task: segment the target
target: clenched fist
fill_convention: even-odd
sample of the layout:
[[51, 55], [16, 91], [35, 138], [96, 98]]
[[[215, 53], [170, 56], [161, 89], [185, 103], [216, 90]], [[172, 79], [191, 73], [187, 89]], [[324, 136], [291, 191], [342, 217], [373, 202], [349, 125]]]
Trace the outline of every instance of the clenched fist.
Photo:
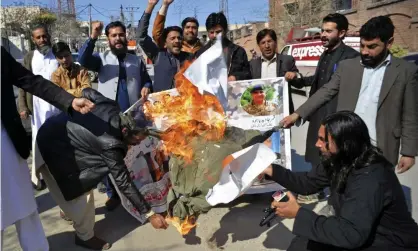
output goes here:
[[103, 27], [103, 23], [101, 22], [96, 22], [92, 24], [92, 31], [91, 38], [93, 39], [97, 39], [102, 33]]
[[158, 214], [153, 214], [149, 219], [150, 222], [152, 226], [156, 229], [167, 229], [168, 225], [165, 219], [162, 215]]

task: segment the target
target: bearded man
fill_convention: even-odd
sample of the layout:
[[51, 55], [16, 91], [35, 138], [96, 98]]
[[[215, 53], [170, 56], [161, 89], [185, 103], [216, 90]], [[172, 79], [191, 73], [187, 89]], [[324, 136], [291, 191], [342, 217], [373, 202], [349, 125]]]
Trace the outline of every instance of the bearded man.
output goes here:
[[389, 162], [378, 148], [374, 146], [366, 124], [360, 116], [350, 111], [341, 111], [328, 116], [322, 122], [318, 132], [316, 146], [321, 154], [321, 163], [309, 172], [293, 172], [276, 165], [271, 166], [264, 171], [272, 179], [293, 192], [306, 195], [313, 194], [329, 186], [331, 194], [328, 201], [331, 209], [326, 215], [320, 215], [308, 209], [300, 207], [295, 198], [290, 192], [287, 193], [289, 200], [285, 202], [273, 202], [272, 206], [278, 216], [295, 219], [292, 233], [296, 235], [287, 251], [302, 251], [306, 250], [315, 251], [365, 250], [372, 251], [385, 250], [389, 251], [418, 250], [418, 226], [409, 212], [401, 184], [393, 170], [394, 164]]
[[418, 93], [417, 83], [418, 79], [418, 69], [416, 65], [396, 57], [390, 53], [390, 49], [394, 42], [394, 32], [395, 28], [390, 18], [386, 16], [378, 16], [372, 18], [363, 25], [360, 30], [360, 57], [342, 61], [329, 82], [324, 85], [291, 115], [283, 119], [282, 123], [286, 127], [293, 125], [298, 119], [306, 120], [319, 109], [337, 97], [337, 111], [344, 110], [353, 111], [364, 120], [368, 128], [373, 144], [380, 148], [385, 156], [394, 166], [398, 165], [397, 170], [401, 173], [405, 172], [415, 164], [415, 158], [418, 154], [418, 106], [416, 100]]
[[[41, 127], [45, 120], [49, 118], [50, 116], [60, 112], [57, 108], [40, 98], [34, 97], [20, 88], [18, 102], [19, 112], [21, 119], [27, 119], [31, 114], [32, 144], [33, 153], [32, 162], [32, 172], [31, 179], [36, 190], [42, 190], [46, 188], [45, 184], [42, 180], [37, 171], [44, 163], [36, 144], [36, 137], [38, 129]], [[45, 79], [50, 80], [53, 72], [59, 67], [59, 64], [52, 52], [51, 47], [51, 37], [46, 27], [42, 26], [37, 26], [32, 29], [32, 40], [35, 45], [36, 49], [29, 52], [25, 55], [23, 65], [35, 75], [40, 75]]]
[[[141, 95], [141, 89], [146, 86], [150, 87], [152, 83], [146, 68], [146, 66], [138, 56], [127, 53], [127, 48], [126, 27], [121, 21], [116, 21], [108, 24], [105, 29], [105, 32], [110, 50], [103, 53], [93, 53], [98, 38], [102, 35], [103, 23], [97, 22], [92, 25], [92, 33], [90, 37], [84, 44], [79, 52], [79, 63], [84, 67], [90, 70], [98, 72], [98, 91], [106, 97], [113, 100], [117, 101], [121, 111], [125, 111], [137, 101]], [[107, 180], [105, 180], [107, 194], [109, 199], [106, 205], [109, 210], [113, 210], [119, 203], [118, 197]]]

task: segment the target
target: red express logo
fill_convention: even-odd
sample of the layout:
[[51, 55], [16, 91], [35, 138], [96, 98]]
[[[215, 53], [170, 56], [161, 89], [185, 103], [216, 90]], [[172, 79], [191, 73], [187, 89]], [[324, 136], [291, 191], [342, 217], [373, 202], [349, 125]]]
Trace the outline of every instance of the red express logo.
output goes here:
[[292, 55], [295, 59], [296, 60], [319, 60], [321, 54], [323, 53], [324, 49], [321, 42], [316, 42], [318, 43], [313, 43], [296, 45], [296, 44], [292, 46]]

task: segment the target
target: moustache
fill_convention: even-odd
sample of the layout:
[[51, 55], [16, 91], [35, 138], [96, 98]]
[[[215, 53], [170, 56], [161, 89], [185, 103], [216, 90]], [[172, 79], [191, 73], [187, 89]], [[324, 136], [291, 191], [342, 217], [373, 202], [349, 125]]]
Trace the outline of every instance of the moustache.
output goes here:
[[321, 37], [321, 41], [328, 41], [330, 40], [326, 37]]

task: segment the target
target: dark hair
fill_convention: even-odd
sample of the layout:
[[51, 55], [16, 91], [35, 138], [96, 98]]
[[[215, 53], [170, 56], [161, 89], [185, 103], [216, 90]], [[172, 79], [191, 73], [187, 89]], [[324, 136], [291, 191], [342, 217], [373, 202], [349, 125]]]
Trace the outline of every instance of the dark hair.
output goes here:
[[199, 23], [197, 19], [193, 17], [188, 17], [184, 19], [181, 24], [181, 26], [184, 30], [184, 28], [188, 22], [192, 22], [196, 24], [197, 26], [198, 27], [199, 27]]
[[223, 31], [228, 31], [228, 24], [227, 20], [225, 16], [222, 12], [217, 12], [219, 13], [212, 13], [207, 17], [206, 22], [206, 29], [209, 30], [214, 27], [218, 25], [219, 25], [225, 30]]
[[165, 42], [167, 38], [169, 33], [173, 31], [175, 31], [179, 32], [181, 36], [183, 36], [183, 32], [182, 28], [181, 28], [178, 26], [171, 26], [167, 27], [163, 30], [162, 35], [162, 40], [165, 44]]
[[395, 28], [390, 18], [385, 16], [376, 16], [378, 17], [374, 17], [369, 20], [361, 27], [360, 32], [360, 37], [367, 40], [371, 40], [377, 38], [379, 38], [382, 42], [386, 42], [391, 38], [394, 36], [394, 30]]
[[44, 30], [49, 36], [49, 32], [46, 26], [41, 24], [37, 24], [33, 26], [31, 30], [31, 33], [33, 37], [33, 32], [36, 30], [40, 29], [44, 29]]
[[381, 163], [390, 164], [383, 156], [378, 148], [372, 145], [367, 126], [363, 120], [356, 114], [350, 111], [340, 111], [326, 117], [321, 123], [325, 128], [325, 142], [327, 143], [326, 147], [329, 148], [328, 141], [328, 135], [330, 135], [336, 145], [337, 151], [333, 160], [328, 166], [324, 165], [331, 180], [332, 186], [336, 187], [337, 192], [343, 192], [345, 187], [348, 176], [352, 170], [361, 169], [376, 163]]
[[269, 36], [276, 42], [277, 42], [277, 36], [274, 30], [273, 29], [269, 29], [268, 28], [264, 29], [259, 32], [258, 33], [256, 37], [257, 44], [259, 44], [262, 39], [268, 35]]
[[54, 56], [57, 57], [61, 57], [61, 55], [65, 52], [71, 52], [70, 48], [67, 43], [63, 42], [58, 42], [52, 46], [52, 51]]
[[337, 27], [337, 28], [339, 31], [344, 30], [348, 31], [348, 26], [349, 24], [347, 19], [344, 15], [337, 13], [331, 13], [324, 17], [322, 21], [323, 23], [330, 22], [336, 23]]
[[109, 30], [113, 28], [120, 27], [122, 28], [125, 33], [126, 33], [126, 27], [122, 22], [118, 21], [116, 21], [109, 23], [105, 28], [105, 33], [107, 37], [109, 34]]

